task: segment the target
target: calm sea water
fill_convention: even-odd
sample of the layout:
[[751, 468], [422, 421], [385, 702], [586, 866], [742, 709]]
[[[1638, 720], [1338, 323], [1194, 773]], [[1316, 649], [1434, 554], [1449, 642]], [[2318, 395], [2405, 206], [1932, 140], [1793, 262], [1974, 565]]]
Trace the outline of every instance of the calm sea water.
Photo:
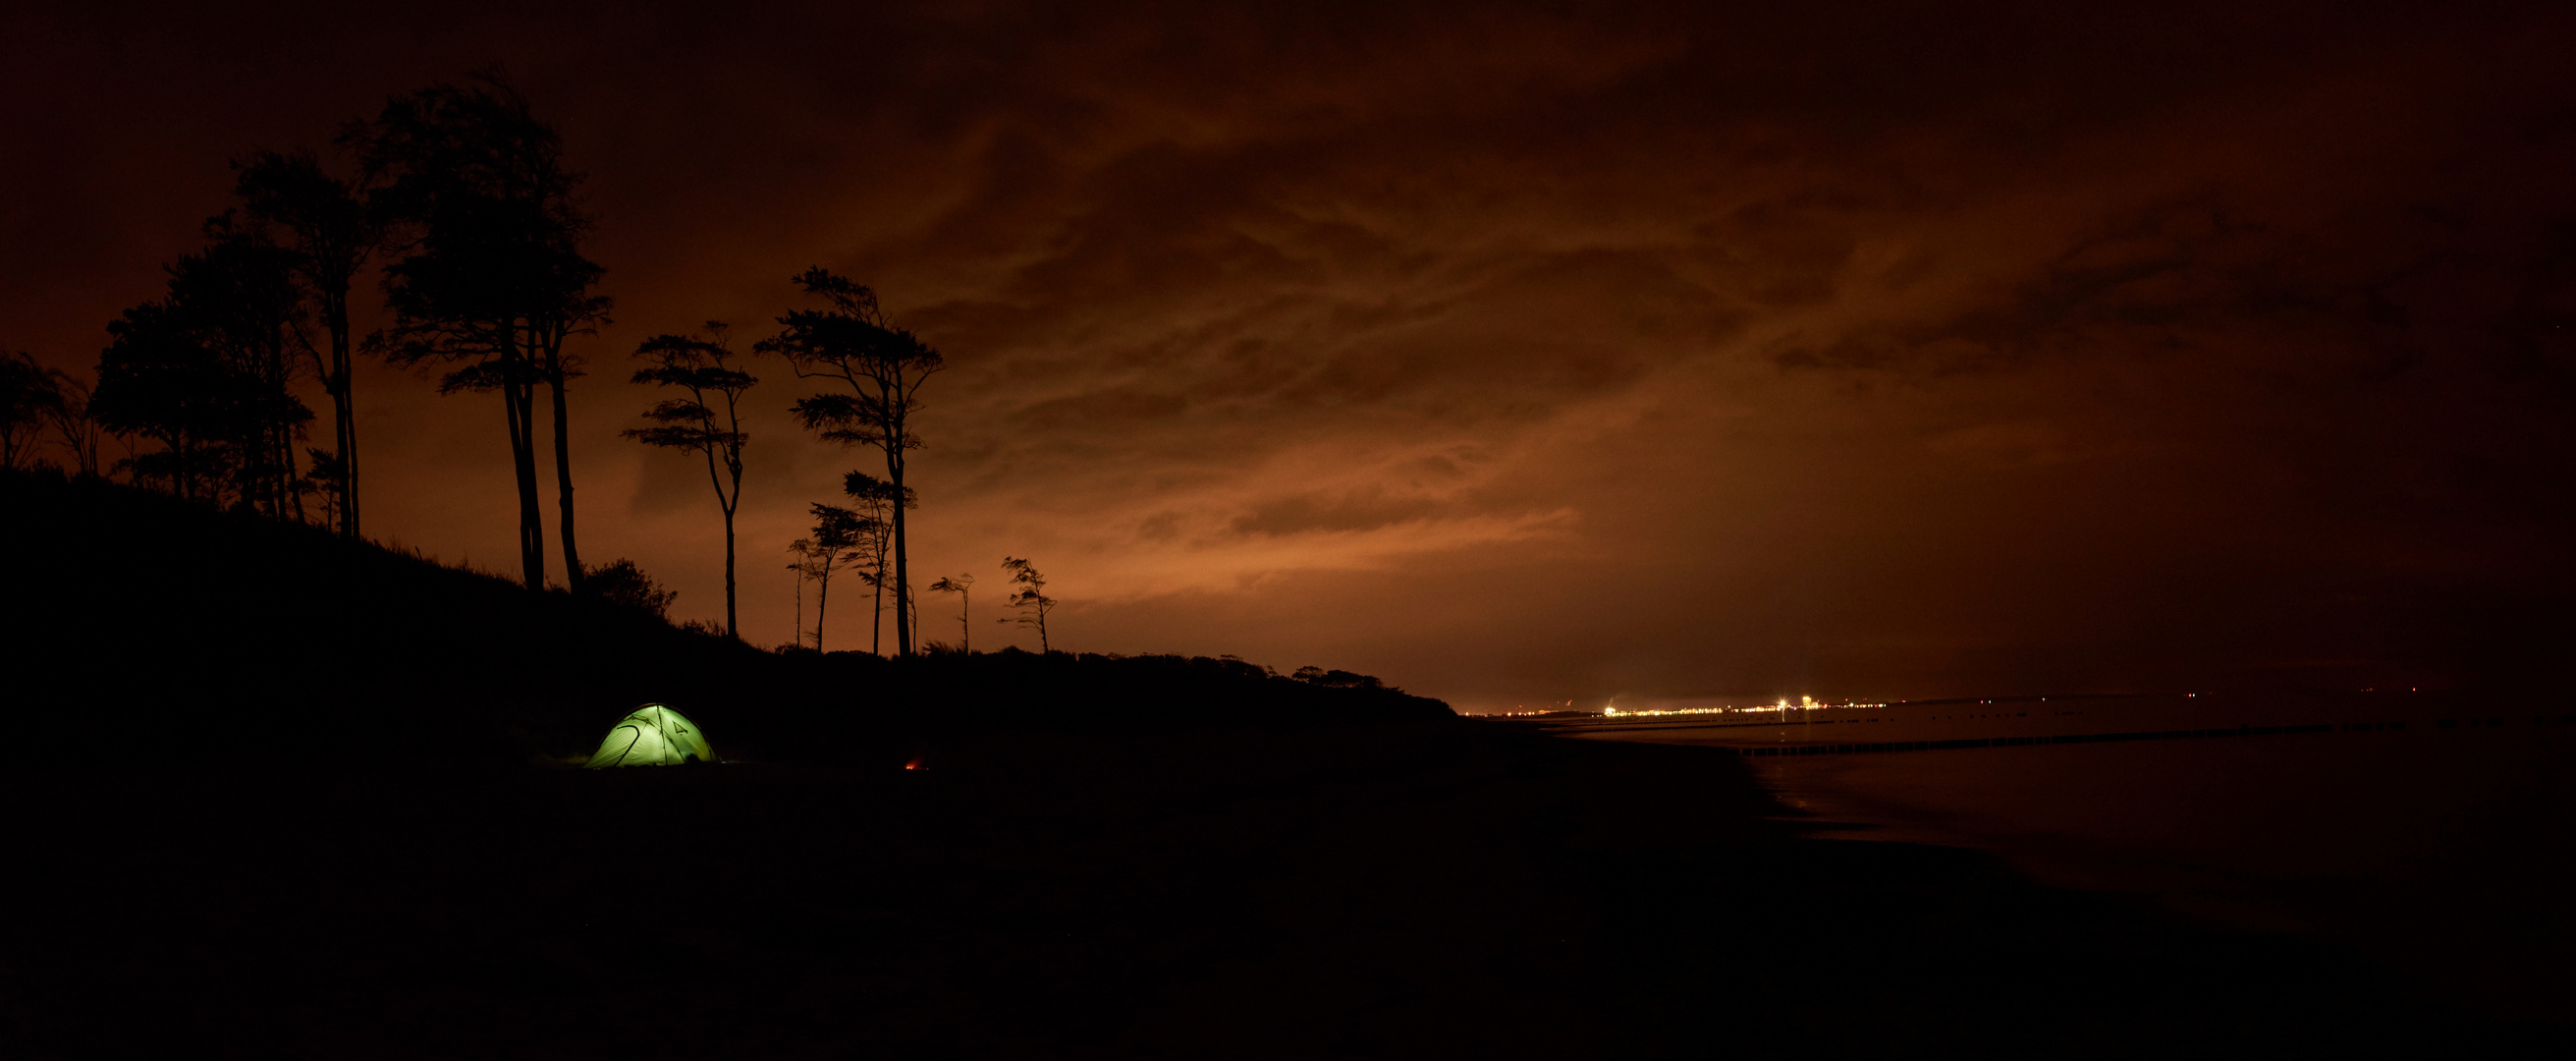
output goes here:
[[2297, 934], [2340, 945], [2492, 1011], [2576, 1026], [2576, 701], [2380, 694], [2338, 698], [2182, 697], [2022, 700], [1827, 711], [1792, 725], [1721, 725], [1742, 716], [1610, 720], [1562, 727], [1570, 736], [1757, 749], [2222, 729], [2333, 726], [2327, 731], [1851, 754], [1765, 755], [1747, 760], [1783, 800], [1847, 840], [1931, 843], [1985, 849], [2050, 884], [2125, 894], [2188, 917], [2244, 929]]

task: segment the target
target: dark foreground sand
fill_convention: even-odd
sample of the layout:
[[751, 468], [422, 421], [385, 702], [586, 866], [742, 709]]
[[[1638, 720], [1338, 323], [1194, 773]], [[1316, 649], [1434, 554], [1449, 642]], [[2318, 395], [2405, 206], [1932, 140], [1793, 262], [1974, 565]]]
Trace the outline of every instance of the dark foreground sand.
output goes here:
[[180, 1036], [178, 1056], [1315, 1058], [2500, 1056], [2559, 1052], [2522, 1029], [2439, 1009], [2401, 979], [2308, 945], [2180, 927], [2114, 901], [2038, 888], [1981, 856], [1939, 847], [1821, 842], [1787, 823], [1732, 758], [1706, 749], [1565, 742], [1466, 722], [1446, 726], [1093, 739], [994, 736], [936, 747], [925, 771], [867, 771], [752, 764], [591, 772], [537, 766], [368, 769], [364, 752], [301, 769], [22, 764], [2, 780], [14, 824], [4, 866], [15, 899], [0, 935], [0, 1028], [13, 1056], [133, 1054]]

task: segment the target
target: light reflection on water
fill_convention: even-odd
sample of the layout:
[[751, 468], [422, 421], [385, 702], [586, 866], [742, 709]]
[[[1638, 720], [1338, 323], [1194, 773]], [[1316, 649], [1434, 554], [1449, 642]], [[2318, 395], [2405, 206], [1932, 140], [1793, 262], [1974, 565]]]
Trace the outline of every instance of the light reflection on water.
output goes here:
[[[1883, 753], [1757, 757], [1746, 760], [1786, 803], [1820, 820], [1855, 825], [1826, 834], [1842, 839], [1935, 843], [1989, 850], [2048, 883], [2133, 895], [2186, 915], [2244, 928], [2299, 933], [2344, 945], [2499, 1011], [2576, 1024], [2576, 804], [2576, 704], [2398, 696], [2288, 702], [2209, 698], [1958, 705], [1873, 712], [1881, 722], [1739, 728], [1581, 728], [1584, 738], [1761, 747], [1806, 741], [1852, 743], [2335, 723], [2333, 732]], [[2347, 723], [2404, 724], [2404, 729], [2346, 730]]]

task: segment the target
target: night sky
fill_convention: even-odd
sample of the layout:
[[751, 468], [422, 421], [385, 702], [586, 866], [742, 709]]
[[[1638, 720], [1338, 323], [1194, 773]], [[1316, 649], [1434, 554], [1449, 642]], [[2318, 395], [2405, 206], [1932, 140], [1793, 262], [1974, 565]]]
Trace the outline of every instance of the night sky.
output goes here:
[[[12, 3], [0, 31], [0, 345], [87, 375], [116, 312], [161, 294], [161, 270], [229, 200], [228, 160], [256, 148], [314, 147], [388, 97], [502, 62], [584, 171], [616, 323], [577, 345], [573, 424], [584, 559], [631, 558], [679, 594], [675, 618], [722, 617], [720, 523], [702, 464], [617, 437], [660, 395], [624, 382], [638, 341], [720, 318], [746, 348], [800, 301], [788, 277], [819, 264], [867, 283], [952, 366], [923, 392], [913, 575], [978, 574], [976, 648], [1036, 639], [998, 624], [1003, 555], [1030, 557], [1050, 578], [1058, 649], [1205, 654], [1359, 670], [1470, 711], [1674, 700], [2527, 682], [2568, 632], [2576, 501], [2576, 19], [2555, 5], [2230, 3], [2105, 10], [2070, 4], [1314, 5], [1215, 12], [1200, 5], [824, 4], [747, 14], [619, 4], [552, 16], [458, 4], [400, 12]], [[373, 362], [358, 379], [367, 529], [378, 538], [515, 575], [514, 503], [500, 404]], [[805, 389], [775, 360], [759, 371], [741, 536], [744, 635], [761, 646], [790, 641], [796, 602], [783, 548], [873, 453], [819, 444], [783, 413]], [[856, 581], [837, 584], [829, 648], [866, 647]], [[955, 598], [925, 594], [923, 636], [956, 639]]]

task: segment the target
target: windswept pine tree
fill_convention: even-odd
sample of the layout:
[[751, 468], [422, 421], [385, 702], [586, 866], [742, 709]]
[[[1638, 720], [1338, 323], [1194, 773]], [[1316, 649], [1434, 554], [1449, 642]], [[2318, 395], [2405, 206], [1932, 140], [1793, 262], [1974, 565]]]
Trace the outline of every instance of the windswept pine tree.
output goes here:
[[1041, 638], [1041, 654], [1052, 651], [1048, 641], [1047, 615], [1059, 602], [1043, 593], [1047, 579], [1027, 559], [1006, 557], [1002, 564], [1003, 569], [1011, 574], [1010, 582], [1020, 588], [1005, 600], [1005, 605], [1019, 611], [1021, 615], [997, 621], [1017, 624], [1034, 629]]
[[[877, 447], [885, 458], [887, 482], [896, 497], [912, 497], [905, 483], [906, 453], [923, 445], [910, 428], [911, 415], [922, 408], [916, 396], [925, 381], [945, 367], [941, 354], [889, 320], [872, 289], [817, 267], [793, 279], [807, 294], [824, 300], [825, 309], [792, 311], [779, 319], [783, 331], [755, 348], [785, 357], [799, 377], [833, 381], [843, 389], [800, 399], [792, 408], [802, 424], [828, 441]], [[898, 655], [912, 655], [911, 593], [907, 575], [906, 504], [895, 504], [890, 517], [891, 572], [897, 611]]]
[[634, 373], [633, 382], [685, 389], [689, 397], [665, 399], [644, 414], [657, 426], [624, 431], [624, 435], [649, 445], [698, 452], [703, 456], [724, 521], [725, 549], [726, 632], [738, 638], [734, 517], [741, 497], [742, 452], [748, 437], [741, 429], [739, 398], [759, 380], [731, 365], [735, 354], [726, 343], [727, 324], [710, 320], [705, 327], [705, 337], [664, 334], [645, 340], [636, 353], [651, 365]]
[[952, 576], [942, 576], [929, 587], [933, 592], [954, 593], [961, 597], [961, 639], [959, 650], [971, 654], [971, 588], [976, 578], [968, 572]]
[[888, 585], [888, 563], [897, 511], [918, 508], [917, 499], [909, 488], [900, 492], [890, 483], [854, 469], [844, 477], [844, 490], [854, 503], [853, 507], [862, 517], [866, 533], [857, 547], [861, 555], [858, 572], [874, 591], [876, 618], [872, 625], [871, 653], [882, 655], [882, 621]]
[[811, 538], [798, 540], [790, 546], [790, 552], [798, 557], [794, 567], [803, 579], [814, 581], [818, 589], [816, 626], [813, 631], [815, 650], [823, 651], [829, 580], [845, 566], [862, 558], [858, 547], [872, 532], [868, 518], [846, 508], [814, 502], [810, 510], [816, 521]]

